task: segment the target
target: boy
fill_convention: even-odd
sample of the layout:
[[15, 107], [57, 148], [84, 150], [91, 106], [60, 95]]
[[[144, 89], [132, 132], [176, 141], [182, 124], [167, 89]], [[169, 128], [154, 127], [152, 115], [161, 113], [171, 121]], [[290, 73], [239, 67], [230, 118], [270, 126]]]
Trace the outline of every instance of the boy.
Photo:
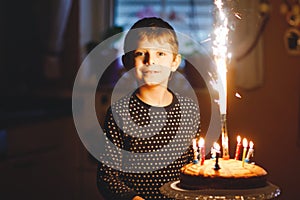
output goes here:
[[178, 53], [178, 43], [176, 34], [173, 28], [166, 22], [159, 18], [143, 18], [132, 26], [125, 39], [124, 44], [124, 53], [122, 60], [125, 68], [134, 71], [138, 84], [138, 88], [131, 94], [129, 94], [112, 105], [108, 110], [105, 121], [104, 132], [107, 138], [121, 150], [115, 151], [107, 147], [107, 154], [115, 164], [109, 166], [99, 162], [97, 177], [97, 184], [100, 192], [106, 199], [126, 199], [130, 200], [149, 199], [169, 199], [159, 193], [159, 188], [167, 182], [179, 179], [179, 170], [183, 165], [188, 163], [192, 158], [192, 152], [189, 144], [199, 131], [199, 114], [198, 107], [191, 99], [179, 95], [168, 89], [168, 82], [172, 73], [176, 71], [181, 61], [181, 57]]

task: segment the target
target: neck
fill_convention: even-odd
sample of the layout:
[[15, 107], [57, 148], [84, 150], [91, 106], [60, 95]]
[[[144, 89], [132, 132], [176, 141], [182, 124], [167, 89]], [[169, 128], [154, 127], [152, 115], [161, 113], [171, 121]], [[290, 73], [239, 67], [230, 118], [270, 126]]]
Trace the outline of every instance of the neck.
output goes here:
[[171, 104], [173, 99], [172, 93], [165, 87], [160, 86], [156, 87], [147, 86], [144, 86], [140, 87], [137, 93], [137, 96], [144, 102], [152, 106], [156, 106], [161, 107], [167, 106]]

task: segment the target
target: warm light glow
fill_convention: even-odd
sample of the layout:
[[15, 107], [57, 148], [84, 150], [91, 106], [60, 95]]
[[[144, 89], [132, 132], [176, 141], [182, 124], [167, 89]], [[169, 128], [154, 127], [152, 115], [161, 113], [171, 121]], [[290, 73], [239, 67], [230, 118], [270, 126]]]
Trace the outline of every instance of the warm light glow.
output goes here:
[[238, 134], [237, 139], [238, 144], [242, 143], [241, 142], [241, 138]]
[[193, 139], [193, 149], [196, 149], [197, 148], [196, 139]]
[[213, 52], [214, 56], [215, 64], [216, 62], [218, 76], [215, 87], [219, 93], [219, 98], [218, 102], [220, 107], [220, 110], [221, 114], [226, 114], [227, 98], [227, 60], [228, 56], [227, 49], [228, 31], [229, 33], [228, 24], [228, 19], [223, 9], [223, 4], [222, 0], [215, 0], [215, 4], [217, 9], [216, 15], [216, 26], [214, 30]]
[[237, 19], [241, 20], [242, 18], [240, 15], [240, 13], [236, 13], [238, 12], [234, 13], [234, 15]]
[[242, 98], [242, 96], [238, 93], [236, 91], [235, 96], [238, 98]]
[[205, 142], [203, 136], [202, 138], [201, 136], [198, 142], [198, 146], [202, 148], [203, 146], [204, 148], [204, 144]]
[[248, 142], [246, 138], [244, 138], [243, 141], [243, 147], [246, 148], [248, 147]]
[[220, 151], [220, 145], [216, 142], [214, 142], [214, 146], [213, 144], [215, 150], [218, 151]]
[[251, 149], [253, 149], [254, 144], [251, 140], [249, 143], [250, 150]]
[[235, 159], [238, 160], [240, 155], [240, 150], [241, 142], [241, 138], [238, 134], [237, 139], [237, 143], [235, 155]]
[[222, 146], [225, 146], [223, 147], [228, 148], [228, 141], [229, 143], [228, 139], [229, 140], [227, 136], [224, 136], [222, 133]]

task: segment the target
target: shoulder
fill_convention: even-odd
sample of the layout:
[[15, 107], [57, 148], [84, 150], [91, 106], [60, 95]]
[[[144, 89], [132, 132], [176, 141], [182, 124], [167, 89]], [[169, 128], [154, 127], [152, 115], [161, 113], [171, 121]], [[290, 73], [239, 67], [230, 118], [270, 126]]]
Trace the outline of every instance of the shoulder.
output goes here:
[[105, 126], [111, 124], [117, 124], [120, 126], [124, 120], [128, 118], [129, 114], [129, 107], [130, 95], [126, 95], [122, 97], [114, 102], [110, 103], [112, 104], [107, 108], [105, 119]]
[[181, 107], [190, 107], [195, 109], [199, 109], [199, 107], [196, 101], [189, 97], [185, 96], [182, 95], [178, 93], [174, 93], [174, 94], [178, 100], [179, 103]]
[[132, 94], [132, 92], [125, 95], [111, 104], [110, 108], [109, 106], [110, 112], [112, 112], [120, 116], [127, 117], [128, 117], [131, 112], [134, 112], [134, 110], [138, 110], [143, 108], [143, 106], [136, 96], [134, 92]]
[[132, 98], [132, 94], [128, 94], [124, 96], [117, 100], [113, 102], [112, 103], [110, 107], [113, 109], [119, 110], [122, 109], [127, 108], [128, 110], [128, 106]]

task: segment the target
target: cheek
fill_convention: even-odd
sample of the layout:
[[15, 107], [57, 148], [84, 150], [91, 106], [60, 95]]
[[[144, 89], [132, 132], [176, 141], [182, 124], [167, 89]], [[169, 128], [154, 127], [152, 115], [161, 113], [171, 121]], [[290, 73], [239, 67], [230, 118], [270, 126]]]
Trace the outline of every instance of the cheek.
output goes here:
[[171, 69], [172, 68], [177, 64], [172, 60], [168, 59], [167, 58], [164, 62], [164, 66], [165, 66]]
[[141, 78], [142, 76], [141, 67], [137, 66], [135, 66], [134, 69], [135, 76], [138, 78]]
[[163, 70], [162, 70], [165, 75], [169, 75], [171, 72], [171, 68], [169, 67], [164, 67]]
[[134, 62], [135, 67], [138, 67], [143, 65], [143, 63], [142, 59], [135, 59]]

